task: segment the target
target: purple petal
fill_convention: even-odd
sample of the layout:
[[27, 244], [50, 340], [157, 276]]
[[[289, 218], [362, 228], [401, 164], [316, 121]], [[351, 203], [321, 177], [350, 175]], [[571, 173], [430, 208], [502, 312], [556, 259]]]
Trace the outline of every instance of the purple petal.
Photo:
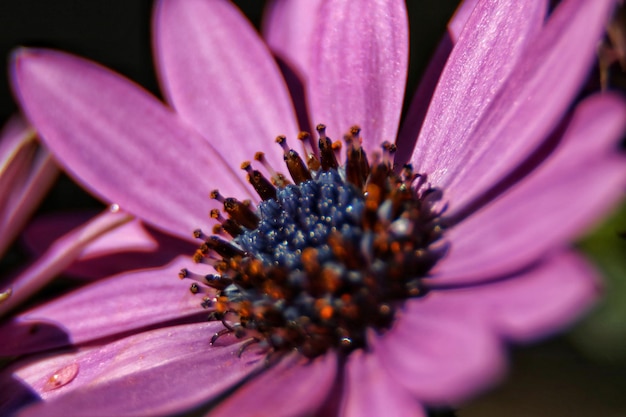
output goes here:
[[460, 4], [457, 8], [452, 18], [448, 24], [448, 33], [450, 34], [452, 42], [456, 43], [469, 19], [474, 9], [479, 2], [479, 0], [462, 0]]
[[[189, 409], [211, 400], [259, 368], [261, 356], [250, 351], [245, 352], [241, 358], [236, 355], [242, 343], [231, 343], [223, 347], [209, 345], [211, 336], [222, 328], [221, 323], [212, 322], [170, 327], [137, 334], [106, 345], [83, 349], [75, 353], [59, 354], [46, 358], [27, 361], [12, 368], [12, 373], [38, 393], [45, 401], [24, 411], [23, 416], [74, 415], [78, 414], [128, 416], [145, 415], [169, 415]], [[76, 372], [71, 381], [55, 389], [50, 389], [50, 378], [71, 366]]]
[[387, 415], [397, 417], [426, 417], [426, 414], [413, 395], [408, 392], [391, 377], [379, 360], [377, 355], [365, 353], [359, 350], [350, 354], [346, 368], [345, 392], [343, 400], [341, 415], [345, 417], [378, 417]]
[[478, 0], [465, 0], [461, 4], [448, 24], [447, 30], [434, 53], [421, 79], [401, 128], [396, 144], [397, 148], [395, 160], [397, 166], [402, 166], [409, 162], [430, 103], [443, 69], [455, 44], [458, 40], [459, 36]]
[[[81, 258], [102, 256], [111, 253], [125, 251], [151, 251], [157, 247], [157, 242], [146, 230], [143, 224], [139, 220], [133, 219], [108, 233], [97, 238], [84, 248], [80, 255]], [[93, 212], [77, 212], [69, 213], [65, 212], [45, 215], [37, 218], [32, 221], [22, 235], [23, 242], [29, 250], [37, 254], [41, 254], [59, 237], [95, 217]]]
[[6, 124], [0, 133], [0, 257], [21, 230], [49, 189], [56, 178], [57, 170], [49, 153], [36, 142], [34, 130], [19, 116], [14, 116]]
[[332, 387], [337, 371], [337, 358], [335, 352], [329, 352], [323, 356], [311, 361], [297, 354], [292, 355], [282, 359], [280, 363], [258, 376], [230, 395], [209, 414], [213, 417], [218, 416], [243, 416], [262, 415], [275, 417], [302, 416], [309, 416], [322, 406]]
[[450, 284], [464, 282], [476, 282], [512, 272], [537, 259], [549, 251], [562, 246], [580, 234], [598, 220], [623, 197], [624, 184], [626, 184], [626, 162], [616, 152], [617, 140], [624, 131], [626, 120], [626, 106], [621, 99], [610, 95], [598, 95], [587, 100], [578, 107], [564, 135], [561, 145], [549, 159], [525, 179], [498, 199], [451, 229], [447, 235], [452, 244], [447, 257], [439, 263], [433, 271], [437, 284]]
[[4, 172], [20, 150], [25, 146], [34, 142], [34, 140], [36, 133], [26, 122], [20, 115], [14, 115], [7, 121], [0, 132], [0, 172]]
[[280, 148], [274, 142], [276, 136], [283, 134], [295, 142], [298, 129], [295, 116], [286, 87], [274, 60], [256, 32], [243, 15], [228, 1], [187, 0], [183, 1], [161, 1], [157, 3], [154, 20], [154, 38], [157, 64], [166, 96], [177, 112], [207, 138], [230, 165], [238, 167], [243, 161], [251, 159], [257, 151], [265, 151], [270, 162], [278, 169], [284, 166]]
[[[142, 268], [152, 268], [165, 265], [181, 254], [192, 253], [198, 246], [165, 234], [160, 233], [153, 229], [146, 229], [146, 225], [136, 219], [125, 224], [96, 239], [85, 247], [78, 257], [64, 272], [76, 278], [98, 279], [117, 274], [125, 271]], [[83, 212], [61, 213], [46, 216], [35, 219], [23, 233], [22, 238], [27, 248], [37, 256], [44, 252], [59, 237], [93, 217], [93, 213]]]
[[[511, 171], [533, 151], [537, 148], [557, 125], [584, 80], [595, 57], [596, 47], [615, 2], [611, 0], [570, 0], [561, 2], [541, 31], [532, 39], [504, 87], [491, 101], [483, 116], [468, 135], [451, 135], [448, 129], [439, 130], [446, 136], [436, 135], [437, 143], [420, 164], [420, 169], [431, 174], [430, 179], [438, 186], [444, 187], [453, 210], [459, 209], [490, 187], [495, 181]], [[424, 131], [424, 142], [432, 138]], [[473, 115], [465, 110], [460, 112], [466, 115]], [[421, 149], [415, 156], [427, 151]]]
[[564, 253], [551, 258], [526, 272], [513, 278], [485, 285], [446, 291], [446, 296], [457, 305], [475, 304], [482, 311], [486, 321], [490, 321], [497, 332], [512, 340], [519, 341], [535, 340], [562, 328], [574, 321], [599, 297], [599, 276], [582, 258], [572, 253]]
[[500, 345], [475, 305], [457, 306], [452, 299], [447, 299], [445, 294], [433, 293], [421, 299], [407, 301], [393, 328], [386, 333], [373, 337], [374, 352], [383, 366], [393, 378], [414, 394], [419, 400], [431, 405], [447, 405], [463, 400], [490, 385], [501, 376], [505, 363]]
[[474, 142], [483, 138], [474, 134], [478, 124], [518, 63], [522, 54], [541, 28], [547, 7], [545, 1], [526, 3], [513, 0], [499, 2], [481, 1], [474, 8], [444, 69], [430, 105], [412, 159], [421, 172], [427, 173], [436, 186], [446, 187], [457, 170], [462, 168], [461, 160], [476, 149]]
[[180, 269], [191, 264], [191, 259], [180, 257], [164, 268], [131, 272], [100, 281], [21, 314], [0, 327], [0, 333], [5, 341], [0, 348], [0, 356], [16, 355], [71, 344], [79, 344], [112, 336], [153, 325], [204, 314], [201, 307], [202, 295], [192, 295], [189, 290], [189, 283], [177, 279]]
[[22, 106], [48, 146], [66, 169], [85, 187], [104, 199], [118, 204], [125, 210], [177, 236], [189, 239], [192, 230], [206, 223], [207, 210], [218, 205], [206, 197], [208, 192], [218, 187], [228, 194], [243, 197], [247, 192], [240, 179], [225, 163], [207, 141], [187, 127], [172, 113], [153, 97], [139, 87], [111, 72], [92, 63], [60, 52], [22, 49], [16, 53], [13, 69], [13, 83]]
[[271, 0], [266, 7], [262, 30], [268, 45], [274, 53], [288, 64], [306, 79], [310, 68], [311, 51], [316, 19], [322, 0], [308, 0], [304, 2], [296, 2], [289, 0]]
[[405, 2], [400, 0], [385, 1], [381, 0], [371, 1], [366, 8], [356, 2], [342, 0], [331, 0], [324, 3], [317, 17], [316, 36], [313, 42], [310, 75], [309, 96], [313, 124], [324, 123], [328, 128], [327, 133], [334, 139], [340, 139], [351, 126], [359, 125], [362, 129], [365, 146], [370, 150], [380, 145], [385, 140], [393, 142], [396, 136], [406, 82], [408, 55], [408, 26]]
[[72, 231], [58, 240], [38, 259], [9, 284], [10, 294], [8, 298], [0, 300], [0, 315], [6, 314], [39, 290], [46, 284], [70, 265], [79, 255], [86, 245], [98, 237], [131, 220], [130, 215], [119, 211], [107, 210], [102, 214], [86, 224]]

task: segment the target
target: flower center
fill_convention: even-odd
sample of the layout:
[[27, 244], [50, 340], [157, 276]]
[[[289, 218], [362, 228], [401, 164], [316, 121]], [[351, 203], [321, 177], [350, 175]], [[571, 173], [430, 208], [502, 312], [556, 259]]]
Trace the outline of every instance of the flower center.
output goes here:
[[272, 351], [298, 350], [307, 357], [315, 357], [333, 348], [348, 351], [365, 346], [367, 328], [383, 331], [393, 323], [394, 313], [405, 299], [424, 295], [422, 280], [445, 251], [445, 246], [438, 243], [443, 231], [439, 212], [433, 208], [442, 196], [441, 191], [428, 186], [424, 175], [414, 174], [409, 164], [397, 173], [393, 166], [395, 146], [384, 142], [381, 152], [373, 153], [371, 163], [362, 147], [359, 127], [354, 127], [344, 136], [346, 161], [342, 166], [336, 160], [341, 146], [326, 136], [324, 125], [318, 125], [318, 150], [310, 146], [307, 132], [299, 135], [306, 156], [304, 161], [282, 136], [276, 139], [283, 149], [286, 165], [293, 183], [273, 169], [260, 152], [254, 157], [270, 173], [270, 181], [248, 161], [242, 164], [249, 181], [262, 199], [256, 208], [249, 202], [224, 197], [216, 189], [211, 196], [223, 203], [226, 218], [216, 209], [210, 215], [219, 222], [211, 237], [198, 230], [193, 233], [204, 242], [194, 256], [194, 260], [212, 265], [217, 273], [204, 276], [181, 270], [180, 278], [193, 278], [192, 292], [196, 293], [210, 287], [217, 291], [206, 297], [203, 306], [212, 309], [211, 320], [222, 320], [225, 328], [214, 336], [212, 342], [227, 332], [262, 344]]

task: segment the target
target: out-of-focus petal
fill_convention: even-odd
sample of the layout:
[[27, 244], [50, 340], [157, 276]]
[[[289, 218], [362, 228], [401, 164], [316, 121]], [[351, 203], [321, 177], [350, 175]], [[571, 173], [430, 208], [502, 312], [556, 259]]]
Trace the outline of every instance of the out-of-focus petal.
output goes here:
[[483, 311], [485, 321], [491, 322], [496, 331], [507, 338], [518, 342], [535, 340], [557, 330], [571, 323], [589, 308], [599, 295], [599, 276], [581, 257], [571, 253], [564, 253], [553, 257], [521, 274], [502, 281], [479, 286], [447, 290], [445, 294], [455, 305], [472, 305]]
[[34, 130], [19, 116], [14, 116], [6, 124], [0, 133], [0, 256], [11, 243], [30, 217], [37, 206], [56, 178], [58, 170], [55, 166], [49, 153], [36, 142]]
[[22, 49], [15, 54], [13, 68], [13, 84], [20, 102], [28, 117], [36, 126], [42, 138], [68, 172], [89, 190], [108, 201], [119, 204], [123, 209], [174, 235], [189, 239], [192, 230], [205, 223], [207, 210], [219, 204], [207, 198], [209, 190], [219, 187], [223, 192], [241, 197], [247, 196], [246, 188], [241, 181], [239, 173], [235, 174], [206, 140], [191, 129], [153, 97], [139, 87], [111, 72], [85, 60], [55, 51]]
[[434, 185], [443, 187], [446, 191], [452, 212], [459, 209], [490, 187], [500, 178], [509, 173], [543, 142], [558, 124], [585, 78], [595, 57], [597, 44], [604, 30], [610, 12], [615, 4], [614, 0], [567, 0], [560, 3], [542, 30], [531, 41], [504, 86], [492, 100], [488, 108], [469, 136], [451, 136], [442, 139], [434, 150], [420, 166], [421, 170], [429, 173]]
[[547, 6], [545, 1], [523, 3], [515, 0], [500, 1], [478, 1], [446, 64], [431, 102], [411, 160], [421, 172], [428, 173], [430, 181], [450, 192], [446, 187], [457, 170], [461, 170], [463, 158], [473, 153], [477, 146], [474, 142], [483, 138], [473, 134], [481, 119], [490, 108], [491, 104], [518, 64], [522, 55], [542, 26]]
[[392, 379], [375, 354], [365, 353], [361, 351], [356, 351], [349, 356], [346, 368], [345, 390], [341, 407], [341, 415], [345, 417], [378, 417], [382, 416], [407, 417], [427, 417], [425, 412], [414, 396]]
[[129, 214], [118, 211], [107, 210], [102, 214], [83, 226], [72, 231], [55, 242], [46, 252], [24, 271], [8, 284], [8, 288], [9, 296], [0, 300], [0, 315], [3, 315], [17, 306], [40, 289], [57, 275], [67, 268], [78, 256], [86, 245], [98, 237], [133, 219]]
[[273, 52], [282, 59], [306, 79], [310, 68], [311, 50], [317, 16], [322, 0], [311, 0], [296, 2], [289, 0], [272, 0], [266, 5], [262, 31], [266, 42]]
[[[214, 398], [256, 370], [263, 356], [247, 350], [240, 359], [237, 354], [242, 344], [229, 337], [226, 345], [210, 346], [210, 336], [223, 327], [220, 322], [212, 322], [168, 327], [137, 334], [106, 345], [86, 348], [68, 354], [57, 354], [48, 358], [35, 358], [17, 363], [4, 373], [1, 384], [5, 386], [5, 393], [13, 382], [6, 377], [13, 375], [40, 395], [45, 401], [25, 410], [21, 415], [26, 416], [77, 415], [92, 416], [105, 416], [171, 415], [182, 410], [190, 409]], [[53, 376], [69, 368], [75, 375], [64, 385], [55, 388]]]
[[407, 301], [393, 328], [385, 333], [371, 338], [375, 353], [380, 362], [393, 378], [414, 394], [417, 399], [430, 405], [447, 405], [463, 400], [495, 382], [503, 372], [505, 363], [500, 343], [478, 309], [473, 305], [458, 306], [447, 298], [445, 294], [433, 293], [421, 299]]
[[201, 307], [202, 295], [193, 296], [189, 291], [189, 283], [178, 279], [177, 275], [181, 268], [190, 265], [191, 259], [179, 257], [164, 268], [130, 272], [103, 280], [20, 314], [0, 327], [0, 333], [5, 341], [0, 348], [0, 356], [10, 356], [48, 349], [69, 344], [75, 345], [170, 321], [180, 320], [193, 316], [207, 314]]
[[36, 134], [33, 128], [29, 126], [23, 118], [18, 115], [14, 115], [7, 121], [0, 132], [0, 173], [4, 172], [9, 165], [16, 157], [20, 150], [28, 144], [32, 143]]
[[[114, 275], [125, 271], [143, 268], [151, 268], [163, 266], [181, 254], [192, 253], [196, 249], [197, 245], [154, 230], [138, 220], [133, 220], [101, 236], [86, 246], [74, 262], [63, 273], [73, 277], [83, 279], [98, 279]], [[23, 241], [27, 248], [38, 256], [45, 252], [54, 241], [72, 229], [89, 220], [94, 214], [90, 212], [77, 212], [73, 213], [59, 213], [38, 218], [31, 222], [22, 235]]]
[[512, 272], [544, 255], [549, 250], [561, 247], [588, 228], [622, 198], [626, 179], [626, 160], [617, 153], [617, 141], [624, 130], [626, 119], [626, 107], [622, 99], [609, 95], [599, 95], [586, 100], [577, 109], [565, 133], [560, 146], [545, 162], [521, 182], [490, 204], [452, 228], [446, 236], [452, 243], [448, 255], [435, 268], [433, 273], [438, 283], [444, 284], [476, 282]]
[[337, 371], [337, 358], [335, 352], [330, 352], [312, 361], [307, 360], [297, 354], [284, 358], [273, 368], [266, 371], [241, 387], [210, 412], [210, 416], [249, 416], [259, 414], [275, 417], [304, 416], [311, 416], [322, 406], [332, 387]]
[[[157, 242], [146, 230], [144, 225], [138, 219], [133, 219], [108, 233], [93, 240], [81, 253], [80, 258], [102, 256], [113, 252], [132, 251], [151, 251], [157, 247]], [[31, 222], [22, 235], [22, 240], [27, 248], [37, 254], [44, 252], [59, 237], [93, 218], [95, 213], [89, 212], [64, 212], [60, 213], [49, 214], [36, 218]]]
[[384, 140], [393, 141], [396, 137], [406, 82], [408, 55], [408, 24], [405, 2], [401, 0], [377, 0], [369, 2], [367, 7], [356, 1], [330, 0], [323, 3], [318, 15], [314, 39], [311, 50], [311, 67], [308, 93], [313, 124], [324, 123], [331, 138], [340, 139], [353, 124], [361, 126], [365, 146], [370, 150], [380, 145]]
[[243, 161], [251, 159], [257, 151], [276, 150], [265, 154], [276, 168], [284, 166], [280, 149], [274, 142], [275, 137], [282, 134], [295, 141], [298, 130], [296, 120], [287, 89], [274, 60], [269, 51], [245, 17], [229, 0], [187, 0], [183, 1], [161, 1], [157, 3], [154, 20], [154, 37], [157, 65], [168, 101], [174, 106], [179, 114], [205, 136], [231, 166], [239, 166]]

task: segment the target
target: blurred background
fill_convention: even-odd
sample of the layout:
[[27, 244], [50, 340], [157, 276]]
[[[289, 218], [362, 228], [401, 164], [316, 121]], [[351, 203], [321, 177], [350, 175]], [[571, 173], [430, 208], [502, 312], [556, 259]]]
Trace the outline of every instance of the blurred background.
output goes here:
[[[486, 394], [463, 406], [457, 414], [462, 417], [574, 416], [579, 417], [626, 417], [626, 209], [624, 205], [616, 214], [577, 245], [592, 258], [605, 277], [605, 298], [587, 317], [566, 333], [543, 342], [511, 349], [511, 369], [505, 382]], [[1, 0], [0, 5], [0, 55], [4, 60], [0, 68], [0, 123], [17, 111], [10, 89], [6, 69], [11, 51], [20, 45], [58, 48], [92, 59], [123, 74], [160, 96], [152, 64], [150, 33], [150, 16], [152, 5], [151, 0], [108, 0], [104, 1], [66, 0]], [[411, 36], [411, 55], [408, 90], [412, 92], [457, 4], [456, 0], [408, 0]], [[101, 207], [101, 203], [86, 194], [64, 175], [52, 190], [37, 214], [66, 210], [76, 210]], [[241, 0], [235, 1], [257, 26], [261, 19], [264, 1]], [[11, 269], [25, 257], [18, 243], [0, 263], [2, 269]], [[615, 64], [611, 69], [613, 89], [623, 90], [623, 74]], [[587, 91], [598, 87], [599, 74], [595, 71], [590, 76]]]

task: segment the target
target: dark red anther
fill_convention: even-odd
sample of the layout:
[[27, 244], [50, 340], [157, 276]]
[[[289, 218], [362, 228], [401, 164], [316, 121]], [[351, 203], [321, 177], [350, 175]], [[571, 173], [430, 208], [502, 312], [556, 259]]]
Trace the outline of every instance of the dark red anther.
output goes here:
[[234, 237], [238, 236], [243, 233], [243, 231], [241, 227], [234, 220], [229, 218], [225, 220], [222, 224], [223, 229], [232, 237]]
[[266, 179], [261, 172], [252, 168], [250, 163], [251, 162], [247, 161], [241, 164], [241, 168], [245, 170], [248, 173], [247, 178], [249, 182], [253, 187], [262, 200], [276, 199], [276, 190], [269, 180]]
[[369, 177], [368, 176], [367, 184], [374, 184], [378, 186], [381, 190], [385, 190], [385, 194], [381, 197], [385, 197], [388, 187], [387, 185], [390, 172], [390, 166], [384, 162], [380, 162], [372, 166]]
[[316, 171], [320, 169], [321, 165], [319, 160], [316, 155], [311, 146], [311, 135], [307, 132], [300, 132], [298, 135], [298, 140], [300, 140], [302, 144], [303, 151], [306, 156], [306, 162], [307, 166], [310, 171]]
[[275, 186], [280, 188], [284, 188], [286, 186], [290, 183], [284, 175], [276, 171], [269, 163], [265, 157], [263, 152], [257, 152], [254, 157], [254, 159], [262, 164], [271, 175], [271, 183]]
[[284, 156], [285, 161], [290, 174], [295, 183], [299, 184], [305, 181], [312, 179], [311, 174], [298, 154], [298, 153], [293, 150], [289, 150]]
[[209, 274], [205, 276], [206, 284], [211, 287], [218, 290], [222, 290], [229, 286], [229, 285], [233, 283], [232, 279], [223, 275], [213, 274]]
[[322, 124], [318, 124], [316, 128], [318, 132], [319, 136], [319, 145], [321, 160], [321, 166], [324, 171], [327, 171], [331, 169], [337, 169], [339, 165], [334, 152], [333, 145], [331, 139], [327, 137], [325, 132], [326, 126]]
[[383, 161], [387, 166], [388, 164], [389, 169], [393, 169], [395, 156], [397, 149], [396, 145], [387, 141], [386, 141], [382, 143], [383, 153]]
[[246, 253], [238, 248], [234, 246], [230, 243], [216, 236], [212, 236], [201, 246], [205, 246], [210, 249], [214, 251], [224, 258], [232, 258], [236, 256], [242, 256]]
[[239, 201], [234, 198], [226, 198], [224, 201], [224, 210], [234, 221], [240, 225], [249, 229], [256, 229], [260, 220], [256, 214], [247, 206], [243, 203]]
[[[347, 151], [347, 156], [345, 165], [346, 179], [358, 188], [362, 188], [368, 175], [363, 175], [363, 167], [361, 151], [360, 149], [355, 149], [349, 145]], [[365, 163], [367, 164], [367, 160]]]
[[311, 175], [298, 153], [289, 147], [286, 137], [281, 135], [276, 138], [276, 142], [283, 148], [284, 155], [284, 159], [290, 174], [295, 183], [298, 184], [311, 179]]

